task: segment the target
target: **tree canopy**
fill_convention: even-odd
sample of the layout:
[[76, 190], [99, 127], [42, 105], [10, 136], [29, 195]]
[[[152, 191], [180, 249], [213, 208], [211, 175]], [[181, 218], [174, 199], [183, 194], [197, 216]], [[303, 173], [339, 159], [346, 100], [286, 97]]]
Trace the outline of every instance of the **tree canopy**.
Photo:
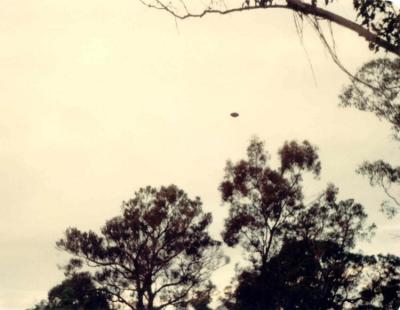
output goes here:
[[41, 302], [30, 310], [105, 310], [109, 310], [111, 309], [108, 302], [108, 297], [105, 292], [96, 288], [89, 274], [87, 273], [77, 273], [66, 279], [60, 284], [51, 289], [48, 294], [48, 300]]
[[305, 239], [300, 241], [296, 240], [289, 240], [285, 242], [280, 252], [269, 261], [266, 268], [263, 272], [253, 269], [244, 270], [238, 275], [237, 284], [233, 291], [229, 291], [224, 302], [228, 309], [237, 310], [245, 310], [306, 309], [315, 310], [338, 309], [355, 309], [359, 310], [388, 309], [397, 310], [400, 305], [400, 295], [399, 258], [392, 255], [380, 255], [376, 257], [343, 251], [336, 242], [328, 241], [313, 241]]
[[332, 185], [328, 185], [327, 189], [313, 202], [308, 204], [304, 202], [303, 186], [302, 181], [305, 172], [312, 172], [316, 177], [320, 174], [321, 165], [316, 148], [307, 141], [300, 143], [294, 141], [286, 142], [279, 152], [280, 166], [274, 170], [268, 163], [268, 154], [264, 149], [264, 143], [257, 139], [253, 139], [247, 150], [248, 158], [235, 164], [228, 162], [224, 179], [220, 186], [222, 198], [229, 208], [229, 215], [225, 222], [225, 227], [223, 233], [223, 239], [230, 246], [241, 245], [249, 255], [249, 259], [255, 266], [263, 266], [275, 255], [279, 252], [284, 241], [289, 238], [305, 238], [315, 240], [335, 240], [345, 249], [353, 247], [358, 237], [366, 236], [373, 227], [365, 227], [366, 214], [363, 207], [352, 199], [337, 201], [338, 189]]
[[[364, 207], [352, 199], [339, 199], [339, 189], [330, 183], [313, 201], [306, 202], [304, 196], [304, 175], [309, 172], [317, 178], [322, 170], [317, 148], [307, 141], [300, 142], [294, 141], [286, 142], [279, 151], [279, 162], [276, 168], [272, 166], [263, 142], [254, 137], [247, 149], [247, 158], [234, 163], [228, 160], [219, 188], [224, 205], [230, 209], [222, 231], [223, 241], [230, 247], [241, 246], [248, 263], [239, 268], [230, 288], [226, 289], [223, 304], [229, 310], [255, 310], [308, 309], [313, 310], [348, 309], [365, 310], [382, 309], [397, 310], [400, 305], [400, 258], [393, 255], [366, 255], [355, 251], [358, 241], [371, 238], [375, 225], [368, 224]], [[207, 231], [212, 214], [202, 212], [200, 198], [190, 199], [186, 193], [174, 185], [158, 188], [149, 186], [138, 190], [133, 198], [123, 203], [122, 214], [106, 222], [100, 232], [82, 232], [76, 228], [67, 229], [65, 237], [57, 242], [57, 247], [73, 255], [65, 269], [67, 279], [49, 291], [48, 300], [38, 304], [31, 310], [79, 310], [128, 308], [137, 310], [182, 309], [211, 310], [210, 304], [215, 287], [210, 280], [211, 273], [220, 266], [224, 258], [218, 241], [211, 238]]]
[[225, 242], [230, 246], [234, 246], [240, 243], [249, 255], [249, 259], [253, 264], [261, 265], [267, 262], [272, 254], [277, 251], [285, 235], [290, 229], [287, 225], [296, 219], [303, 206], [302, 205], [303, 194], [301, 189], [302, 173], [308, 170], [318, 176], [320, 169], [320, 163], [315, 148], [306, 141], [301, 144], [296, 142], [286, 143], [280, 152], [281, 164], [278, 169], [272, 169], [267, 163], [269, 155], [265, 152], [263, 143], [255, 138], [247, 149], [248, 160], [242, 160], [235, 164], [228, 162], [226, 167], [224, 181], [219, 185], [223, 201], [229, 204], [229, 215], [225, 222], [225, 227], [222, 234]]
[[316, 148], [306, 141], [299, 143], [294, 141], [285, 143], [279, 152], [280, 164], [278, 168], [272, 169], [268, 162], [269, 155], [265, 152], [263, 143], [258, 140], [252, 140], [248, 149], [248, 158], [235, 164], [228, 161], [225, 178], [220, 187], [223, 201], [230, 207], [223, 234], [224, 241], [230, 246], [241, 245], [244, 249], [250, 265], [240, 271], [232, 289], [228, 291], [225, 303], [229, 309], [342, 309], [346, 307], [361, 309], [399, 303], [400, 286], [394, 273], [389, 276], [388, 285], [382, 280], [383, 270], [393, 270], [397, 268], [397, 261], [388, 257], [375, 257], [352, 252], [358, 240], [370, 237], [375, 225], [366, 224], [367, 215], [362, 205], [357, 203], [352, 199], [338, 200], [338, 188], [331, 185], [313, 202], [305, 204], [302, 185], [303, 173], [309, 171], [318, 176], [321, 167]]
[[210, 289], [209, 277], [211, 272], [219, 266], [223, 257], [219, 250], [221, 243], [211, 238], [207, 231], [212, 219], [211, 213], [202, 213], [202, 204], [199, 198], [190, 199], [184, 191], [175, 186], [156, 188], [149, 186], [138, 190], [133, 198], [123, 203], [122, 214], [108, 221], [98, 234], [93, 231], [83, 232], [75, 228], [67, 229], [65, 237], [56, 243], [59, 248], [73, 255], [66, 269], [67, 273], [85, 266], [91, 269], [91, 275], [99, 287], [110, 296], [112, 302], [121, 304], [134, 310], [154, 310], [163, 309], [169, 306], [184, 307], [192, 303], [199, 303], [201, 296], [205, 300]]

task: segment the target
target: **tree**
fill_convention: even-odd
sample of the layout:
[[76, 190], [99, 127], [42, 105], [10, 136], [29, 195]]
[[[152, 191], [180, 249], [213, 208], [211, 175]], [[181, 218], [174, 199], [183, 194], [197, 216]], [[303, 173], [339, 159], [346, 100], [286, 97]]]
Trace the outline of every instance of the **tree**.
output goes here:
[[42, 301], [31, 310], [110, 310], [108, 302], [108, 296], [102, 291], [97, 289], [88, 273], [77, 273], [79, 274], [74, 274], [69, 278], [65, 279], [62, 283], [52, 288], [49, 292], [47, 301]]
[[304, 172], [308, 171], [318, 176], [320, 172], [321, 166], [316, 150], [309, 142], [305, 141], [301, 144], [294, 142], [286, 143], [279, 152], [281, 161], [279, 169], [272, 169], [268, 164], [269, 155], [264, 150], [264, 143], [257, 139], [253, 139], [247, 150], [248, 160], [242, 160], [235, 164], [229, 161], [226, 166], [224, 180], [220, 186], [222, 200], [229, 205], [229, 215], [225, 222], [225, 227], [222, 234], [224, 242], [229, 246], [240, 244], [245, 250], [251, 263], [262, 268], [279, 249], [286, 235], [290, 229], [289, 224], [294, 223], [303, 209], [302, 178]]
[[167, 11], [167, 12], [180, 19], [199, 17], [203, 17], [209, 14], [228, 14], [238, 12], [244, 12], [263, 9], [284, 9], [292, 11], [302, 19], [308, 19], [321, 36], [325, 45], [329, 46], [328, 42], [322, 32], [320, 25], [320, 20], [323, 20], [340, 25], [354, 32], [367, 40], [371, 49], [377, 50], [381, 48], [400, 57], [400, 11], [394, 7], [392, 1], [384, 0], [376, 0], [372, 1], [364, 0], [353, 0], [353, 7], [358, 20], [355, 22], [320, 6], [322, 5], [329, 6], [334, 0], [326, 0], [322, 1], [314, 0], [307, 1], [297, 0], [254, 0], [232, 1], [229, 8], [224, 1], [210, 1], [209, 5], [199, 9], [191, 2], [186, 1], [140, 0], [141, 2], [150, 7]]
[[48, 306], [48, 302], [46, 300], [42, 300], [32, 308], [26, 309], [29, 310], [46, 310], [47, 306]]
[[[241, 273], [238, 280], [239, 284], [234, 293], [235, 303], [229, 308], [234, 309], [308, 309], [312, 310], [343, 309], [344, 304], [356, 302], [358, 296], [354, 294], [355, 287], [360, 281], [362, 274], [360, 270], [372, 259], [358, 254], [344, 253], [336, 243], [328, 241], [316, 241], [304, 240], [302, 241], [291, 241], [285, 242], [280, 252], [269, 261], [266, 269], [263, 273], [256, 270], [246, 270]], [[351, 270], [355, 270], [353, 276], [343, 276]]]
[[215, 285], [214, 285], [210, 282], [209, 285], [205, 287], [206, 288], [202, 291], [197, 292], [196, 296], [195, 297], [191, 302], [190, 304], [194, 310], [209, 310], [213, 309], [209, 307], [212, 300], [212, 293], [213, 293], [215, 289]]
[[136, 310], [153, 310], [164, 309], [169, 306], [182, 307], [196, 301], [201, 291], [207, 290], [210, 273], [218, 267], [223, 257], [220, 251], [220, 243], [209, 236], [207, 229], [212, 220], [211, 214], [202, 212], [200, 198], [190, 199], [183, 190], [173, 185], [158, 189], [148, 186], [137, 191], [132, 199], [122, 204], [122, 215], [107, 221], [99, 234], [92, 231], [82, 232], [75, 228], [66, 229], [65, 238], [56, 243], [59, 248], [73, 255], [65, 271], [70, 272], [85, 265], [92, 270], [91, 274], [101, 289], [111, 296], [112, 301]]
[[372, 279], [369, 284], [365, 287], [361, 293], [362, 301], [357, 308], [359, 310], [384, 309], [393, 310], [399, 309], [400, 305], [400, 258], [393, 255], [379, 255], [377, 258]]
[[238, 276], [238, 286], [225, 301], [228, 309], [235, 310], [304, 309], [315, 310], [338, 309], [355, 309], [359, 310], [388, 309], [397, 310], [400, 305], [400, 296], [399, 257], [391, 255], [376, 257], [342, 251], [337, 243], [329, 241], [310, 242], [310, 240], [286, 242], [278, 255], [272, 258], [269, 263], [266, 272], [261, 273], [256, 270], [245, 270]]
[[[239, 273], [236, 284], [228, 293], [225, 305], [231, 309], [342, 309], [351, 305], [352, 308], [367, 305], [377, 305], [383, 301], [378, 295], [385, 291], [387, 301], [395, 304], [400, 300], [400, 296], [386, 292], [398, 292], [400, 288], [395, 276], [388, 271], [386, 275], [388, 285], [373, 279], [367, 272], [372, 271], [377, 275], [382, 275], [382, 270], [391, 270], [397, 266], [394, 258], [384, 269], [375, 257], [352, 252], [358, 240], [370, 237], [375, 226], [366, 224], [367, 215], [362, 205], [355, 203], [353, 199], [338, 200], [338, 188], [331, 185], [314, 201], [308, 204], [304, 203], [302, 179], [304, 172], [309, 171], [318, 176], [321, 166], [315, 147], [306, 141], [302, 143], [293, 142], [285, 143], [279, 152], [281, 165], [275, 170], [270, 167], [267, 160], [269, 156], [264, 150], [264, 144], [255, 138], [248, 148], [248, 158], [235, 164], [228, 161], [224, 180], [220, 187], [222, 198], [229, 208], [229, 215], [225, 223], [223, 239], [229, 246], [242, 245], [251, 264]], [[375, 292], [370, 299], [364, 297], [371, 291]]]
[[[400, 142], [400, 59], [390, 59], [385, 58], [373, 60], [367, 63], [359, 69], [350, 85], [347, 85], [339, 97], [342, 106], [347, 107], [354, 107], [362, 111], [373, 112], [378, 118], [387, 122], [391, 125], [395, 140]], [[383, 211], [390, 217], [394, 216], [396, 212], [400, 209], [400, 200], [396, 197], [399, 193], [392, 193], [393, 187], [397, 187], [398, 192], [400, 183], [400, 166], [394, 166], [381, 160], [376, 160], [373, 162], [366, 161], [358, 168], [358, 173], [368, 177], [372, 186], [378, 186], [382, 188], [389, 199], [382, 202], [381, 206]]]
[[345, 107], [354, 107], [362, 111], [366, 111], [374, 113], [380, 119], [387, 121], [392, 127], [395, 139], [400, 139], [400, 59], [379, 58], [371, 61], [362, 66], [355, 75], [355, 80], [349, 85], [345, 87], [343, 91], [339, 96], [341, 105]]

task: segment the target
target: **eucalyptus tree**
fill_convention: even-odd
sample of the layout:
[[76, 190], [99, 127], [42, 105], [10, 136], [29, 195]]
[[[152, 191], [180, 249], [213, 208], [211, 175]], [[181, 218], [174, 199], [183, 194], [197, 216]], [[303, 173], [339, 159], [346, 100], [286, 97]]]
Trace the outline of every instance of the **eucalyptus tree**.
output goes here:
[[[345, 87], [339, 97], [341, 105], [345, 107], [353, 107], [359, 110], [369, 112], [375, 114], [379, 119], [389, 123], [392, 129], [394, 140], [400, 142], [400, 58], [391, 59], [389, 58], [380, 58], [371, 61], [362, 66], [357, 72], [351, 83]], [[373, 161], [366, 161], [358, 168], [357, 172], [369, 178], [371, 185], [381, 187], [389, 199], [382, 202], [381, 206], [383, 211], [390, 217], [394, 216], [400, 208], [400, 163], [391, 164], [381, 159], [377, 159]]]
[[279, 165], [274, 169], [270, 163], [269, 155], [264, 149], [264, 144], [257, 139], [253, 139], [247, 151], [247, 158], [234, 163], [228, 161], [224, 179], [221, 183], [220, 188], [222, 199], [229, 210], [222, 236], [226, 244], [232, 247], [239, 246], [243, 249], [249, 264], [240, 269], [225, 297], [224, 303], [230, 309], [313, 309], [318, 310], [333, 309], [379, 307], [385, 304], [397, 305], [400, 300], [400, 284], [397, 273], [389, 273], [398, 267], [398, 258], [394, 256], [368, 256], [354, 251], [358, 241], [368, 239], [372, 236], [375, 226], [367, 223], [367, 215], [363, 206], [352, 199], [339, 200], [338, 189], [331, 184], [312, 202], [306, 203], [304, 199], [304, 174], [308, 172], [318, 177], [322, 166], [316, 148], [306, 141], [299, 143], [295, 141], [285, 143], [279, 152]]

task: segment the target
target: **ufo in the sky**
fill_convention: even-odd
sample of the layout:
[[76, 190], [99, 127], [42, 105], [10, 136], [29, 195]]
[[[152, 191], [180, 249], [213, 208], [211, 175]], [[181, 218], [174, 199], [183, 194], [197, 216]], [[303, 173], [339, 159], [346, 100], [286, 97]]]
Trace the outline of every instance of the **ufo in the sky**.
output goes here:
[[235, 118], [239, 116], [239, 113], [235, 112], [232, 112], [230, 115], [230, 116]]

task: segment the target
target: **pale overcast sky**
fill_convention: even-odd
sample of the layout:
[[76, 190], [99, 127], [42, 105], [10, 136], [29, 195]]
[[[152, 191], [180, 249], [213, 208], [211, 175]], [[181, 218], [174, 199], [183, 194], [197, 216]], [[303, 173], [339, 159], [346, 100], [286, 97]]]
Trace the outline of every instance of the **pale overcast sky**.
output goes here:
[[[66, 256], [55, 249], [55, 243], [69, 225], [83, 229], [98, 229], [107, 219], [119, 214], [121, 201], [130, 198], [135, 190], [142, 186], [175, 183], [193, 196], [200, 195], [206, 210], [214, 213], [213, 234], [218, 238], [226, 211], [222, 206], [217, 188], [227, 159], [237, 160], [244, 156], [249, 139], [255, 134], [264, 140], [274, 160], [278, 148], [288, 139], [307, 139], [318, 146], [322, 160], [322, 178], [307, 183], [306, 193], [310, 198], [332, 181], [339, 187], [343, 198], [353, 197], [367, 208], [371, 219], [380, 225], [377, 235], [370, 244], [363, 244], [362, 248], [370, 253], [389, 252], [400, 254], [399, 241], [393, 238], [400, 216], [390, 221], [376, 211], [384, 195], [377, 189], [370, 188], [366, 180], [353, 172], [363, 160], [385, 159], [399, 165], [399, 145], [391, 139], [389, 127], [372, 115], [338, 107], [338, 94], [347, 81], [345, 76], [333, 63], [313, 32], [306, 30], [303, 48], [295, 31], [292, 14], [286, 11], [264, 11], [178, 22], [163, 12], [147, 9], [136, 0], [47, 0], [27, 1], [1, 0], [0, 5], [0, 245], [0, 310], [21, 310], [46, 297], [48, 290], [64, 278], [57, 266], [65, 262]], [[334, 27], [337, 47], [344, 64], [353, 71], [365, 62], [377, 56], [369, 51], [366, 43], [353, 33]], [[234, 263], [218, 271], [214, 278], [221, 289], [230, 281]], [[340, 9], [346, 17], [352, 15], [342, 3]], [[234, 120], [228, 115], [234, 111], [241, 114]], [[239, 251], [228, 251], [236, 261]], [[314, 80], [308, 57], [314, 69]]]

